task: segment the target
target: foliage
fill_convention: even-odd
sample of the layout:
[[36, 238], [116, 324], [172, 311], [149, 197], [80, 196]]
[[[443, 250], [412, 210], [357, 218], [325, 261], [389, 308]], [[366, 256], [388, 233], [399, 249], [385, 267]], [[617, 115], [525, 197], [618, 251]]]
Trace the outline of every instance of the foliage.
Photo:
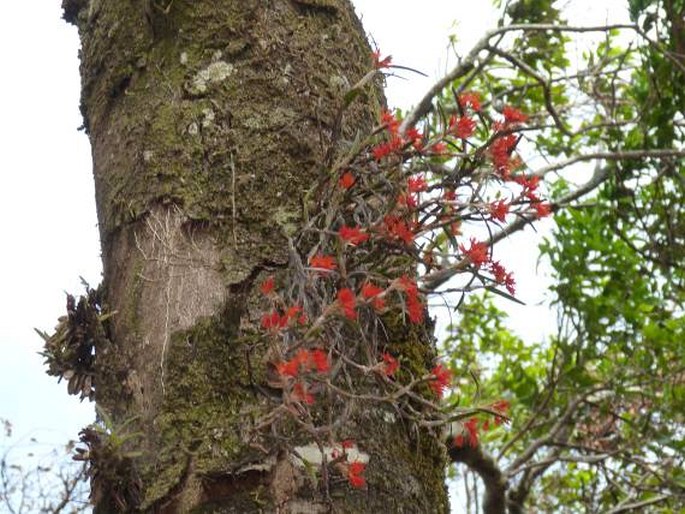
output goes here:
[[[556, 38], [534, 42], [553, 57], [545, 68], [526, 65], [516, 46], [523, 40], [531, 44], [525, 34], [472, 77], [468, 87], [489, 87], [507, 102], [525, 95], [529, 112], [542, 112], [560, 130], [551, 133], [541, 123], [538, 132], [526, 132], [529, 153], [566, 158], [541, 167], [540, 174], [555, 173], [576, 162], [595, 160], [594, 175], [585, 184], [575, 185], [569, 172], [548, 180], [556, 210], [554, 235], [540, 247], [554, 269], [554, 292], [559, 321], [558, 333], [542, 341], [525, 341], [508, 331], [505, 312], [496, 307], [491, 296], [468, 297], [444, 345], [456, 376], [477, 378], [460, 380], [459, 401], [503, 395], [511, 402], [511, 429], [491, 431], [481, 437], [508, 482], [507, 512], [530, 510], [562, 512], [680, 512], [685, 504], [685, 484], [683, 473], [683, 439], [685, 331], [683, 272], [685, 234], [683, 143], [682, 55], [673, 50], [684, 34], [673, 31], [679, 18], [668, 15], [684, 10], [680, 2], [630, 2], [638, 43], [622, 49], [618, 30], [608, 30], [595, 51], [588, 51], [570, 77], [563, 62], [569, 50]], [[510, 23], [540, 22], [525, 10], [532, 2], [515, 2], [507, 11]], [[580, 205], [576, 200], [589, 192], [591, 197]], [[547, 12], [538, 4], [536, 13]]]

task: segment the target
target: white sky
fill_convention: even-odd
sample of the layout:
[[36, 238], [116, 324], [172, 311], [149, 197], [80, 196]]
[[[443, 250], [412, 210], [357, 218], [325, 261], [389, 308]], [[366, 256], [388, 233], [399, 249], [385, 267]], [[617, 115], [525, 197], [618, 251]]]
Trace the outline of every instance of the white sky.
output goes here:
[[[61, 20], [60, 0], [23, 0], [4, 3], [0, 20], [0, 64], [3, 68], [0, 83], [0, 170], [3, 194], [0, 203], [0, 356], [0, 417], [11, 420], [18, 436], [34, 436], [57, 445], [77, 436], [78, 430], [93, 420], [92, 407], [66, 394], [66, 387], [44, 374], [38, 353], [42, 343], [31, 327], [50, 331], [64, 310], [64, 292], [81, 293], [80, 275], [94, 286], [100, 282], [100, 263], [89, 146], [85, 134], [76, 130], [82, 122], [79, 112], [78, 40], [76, 30]], [[448, 34], [455, 32], [465, 48], [495, 24], [489, 0], [352, 0], [383, 54], [393, 54], [393, 62], [428, 73], [430, 80], [402, 71], [407, 80], [389, 79], [388, 97], [391, 104], [406, 108], [419, 99], [432, 80], [446, 69]], [[517, 237], [512, 244], [499, 245], [495, 255], [515, 271], [521, 298], [531, 305], [544, 298], [544, 281], [535, 275], [536, 252], [534, 239]], [[581, 18], [591, 17], [595, 23], [606, 21], [609, 4], [615, 14], [625, 4], [619, 0], [571, 0], [567, 2]], [[520, 330], [531, 329], [533, 334], [540, 334], [539, 320], [552, 316], [548, 309], [530, 308], [517, 308], [514, 320]]]

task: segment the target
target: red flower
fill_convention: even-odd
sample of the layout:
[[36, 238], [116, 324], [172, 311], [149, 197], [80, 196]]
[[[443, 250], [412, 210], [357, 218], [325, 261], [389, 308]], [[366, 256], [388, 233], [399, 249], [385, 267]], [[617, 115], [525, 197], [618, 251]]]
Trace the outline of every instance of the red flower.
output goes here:
[[411, 141], [415, 149], [420, 152], [423, 146], [422, 134], [414, 127], [410, 127], [406, 132], [406, 136], [407, 140]]
[[402, 149], [404, 143], [402, 139], [393, 135], [393, 138], [389, 141], [378, 145], [373, 148], [372, 151], [374, 158], [379, 161], [383, 158], [389, 155]]
[[356, 461], [348, 464], [348, 479], [351, 486], [357, 488], [361, 488], [365, 486], [366, 482], [365, 478], [361, 475], [365, 472], [366, 464], [360, 461]]
[[346, 439], [341, 442], [341, 445], [343, 449], [350, 449], [356, 446], [356, 444], [354, 440], [350, 439]]
[[539, 202], [534, 202], [532, 205], [536, 212], [538, 217], [542, 218], [548, 216], [552, 213], [552, 208], [551, 204], [547, 203]]
[[382, 310], [385, 306], [385, 302], [383, 298], [379, 296], [385, 291], [382, 288], [373, 284], [369, 282], [365, 282], [361, 289], [361, 295], [367, 300], [372, 300], [372, 304], [375, 310]]
[[369, 239], [369, 235], [363, 232], [357, 227], [349, 227], [345, 225], [339, 229], [339, 234], [342, 239], [355, 246]]
[[478, 268], [480, 267], [489, 260], [487, 243], [483, 242], [476, 242], [474, 238], [470, 238], [471, 247], [467, 249], [464, 245], [459, 245], [459, 249], [463, 252], [465, 256], [469, 258], [472, 264]]
[[493, 218], [501, 222], [505, 222], [506, 216], [508, 214], [510, 205], [503, 200], [499, 200], [501, 201], [491, 203], [488, 208]]
[[476, 126], [476, 122], [471, 118], [467, 116], [461, 117], [458, 119], [453, 115], [450, 119], [449, 123], [449, 127], [450, 131], [457, 137], [461, 139], [466, 139], [472, 136], [474, 132]]
[[496, 138], [491, 147], [491, 156], [496, 170], [506, 179], [508, 179], [512, 168], [510, 160], [511, 155], [515, 148], [519, 138], [512, 134], [507, 135]]
[[292, 306], [288, 307], [284, 316], [285, 316], [288, 321], [289, 321], [296, 318], [302, 311], [302, 307], [298, 306]]
[[357, 320], [357, 313], [355, 309], [356, 303], [356, 297], [354, 293], [351, 289], [347, 288], [343, 288], [338, 291], [337, 298], [339, 303], [343, 310], [344, 314], [348, 319], [353, 320]]
[[452, 377], [452, 372], [441, 364], [438, 364], [430, 371], [434, 378], [429, 381], [429, 385], [436, 395], [440, 398], [442, 398], [445, 389], [450, 385]]
[[504, 116], [505, 123], [510, 124], [520, 123], [528, 121], [528, 116], [524, 114], [520, 111], [510, 106], [505, 106], [502, 112]]
[[446, 153], [447, 151], [447, 145], [445, 142], [441, 141], [432, 145], [431, 150], [435, 155], [442, 155]]
[[516, 175], [513, 180], [518, 184], [523, 187], [523, 194], [527, 196], [530, 200], [537, 200], [537, 197], [531, 194], [539, 187], [541, 178], [537, 175], [532, 175], [528, 176], [524, 175]]
[[481, 108], [480, 99], [480, 95], [475, 92], [464, 92], [458, 96], [458, 102], [462, 109], [469, 107], [474, 111], [478, 112]]
[[509, 292], [510, 294], [515, 295], [515, 281], [511, 272], [507, 272], [503, 266], [497, 261], [491, 261], [490, 265], [490, 269], [494, 276], [495, 281], [499, 284], [503, 284]]
[[418, 295], [418, 286], [415, 280], [406, 275], [403, 275], [398, 279], [400, 287], [409, 295]]
[[408, 191], [411, 193], [416, 193], [424, 191], [428, 189], [427, 183], [423, 175], [417, 175], [419, 176], [409, 178], [407, 183]]
[[284, 328], [287, 326], [288, 320], [287, 316], [281, 316], [278, 311], [275, 310], [270, 313], [264, 314], [261, 319], [261, 325], [263, 329], [270, 330], [276, 330]]
[[415, 324], [419, 324], [424, 320], [424, 316], [425, 310], [423, 304], [417, 295], [407, 295], [407, 310], [408, 316], [411, 322]]
[[315, 371], [319, 373], [327, 373], [330, 369], [330, 362], [327, 353], [320, 349], [309, 350], [303, 349], [299, 349], [291, 359], [275, 365], [278, 373], [283, 376], [287, 376], [295, 378], [299, 375], [301, 371]]
[[386, 352], [382, 354], [383, 364], [383, 372], [388, 376], [393, 376], [399, 367], [399, 362], [389, 353]]
[[327, 373], [330, 369], [330, 363], [329, 358], [327, 353], [320, 349], [316, 349], [309, 352], [309, 360], [312, 366], [320, 373]]
[[279, 375], [287, 377], [291, 377], [295, 378], [299, 375], [300, 369], [300, 362], [292, 358], [291, 360], [276, 364], [276, 368]]
[[465, 427], [469, 436], [468, 440], [469, 438], [468, 445], [474, 448], [478, 446], [478, 430], [477, 432], [478, 425], [478, 421], [475, 417], [471, 417], [464, 423], [464, 427]]
[[260, 286], [260, 290], [265, 296], [270, 294], [274, 289], [275, 282], [274, 277], [270, 276], [264, 280]]
[[400, 194], [397, 198], [397, 205], [400, 207], [405, 207], [409, 209], [415, 209], [418, 205], [418, 200], [417, 195], [413, 194]]
[[507, 400], [498, 400], [492, 403], [491, 407], [492, 409], [504, 415], [505, 414], [507, 413], [510, 407], [510, 402]]
[[339, 180], [339, 186], [345, 189], [349, 189], [355, 184], [356, 180], [354, 176], [350, 171], [343, 173]]
[[423, 303], [421, 300], [416, 281], [405, 275], [399, 278], [399, 287], [405, 292], [406, 300], [407, 314], [411, 322], [416, 324], [420, 323], [424, 320], [425, 312], [425, 308]]
[[374, 63], [374, 68], [377, 69], [386, 68], [390, 66], [393, 57], [389, 55], [382, 59], [380, 59], [380, 50], [375, 50], [377, 51], [372, 52], [372, 55]]
[[412, 244], [414, 240], [414, 235], [413, 231], [407, 223], [395, 216], [386, 216], [384, 219], [386, 229], [391, 236], [401, 239], [408, 245]]
[[397, 135], [400, 125], [400, 121], [390, 111], [384, 110], [381, 114], [381, 120], [382, 124], [386, 126], [387, 130], [392, 134]]
[[336, 270], [337, 266], [334, 256], [324, 255], [320, 253], [311, 257], [309, 261], [310, 266], [314, 268], [319, 268], [325, 270]]
[[505, 420], [504, 415], [506, 415], [510, 407], [510, 403], [506, 400], [498, 400], [491, 405], [491, 408], [502, 415], [495, 417], [495, 425], [501, 425]]
[[306, 364], [309, 358], [308, 353], [306, 350], [301, 349], [289, 360], [283, 362], [276, 365], [277, 370], [280, 375], [292, 377], [294, 378], [298, 376], [301, 370]]

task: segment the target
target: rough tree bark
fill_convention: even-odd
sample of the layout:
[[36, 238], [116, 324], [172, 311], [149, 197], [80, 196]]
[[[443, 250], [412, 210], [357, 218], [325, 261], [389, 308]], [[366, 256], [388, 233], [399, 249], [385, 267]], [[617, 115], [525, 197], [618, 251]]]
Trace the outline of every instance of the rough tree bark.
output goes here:
[[[447, 512], [443, 448], [434, 436], [373, 407], [341, 427], [371, 457], [366, 474], [368, 489], [352, 489], [341, 477], [313, 480], [280, 447], [258, 448], [248, 440], [255, 421], [269, 409], [263, 351], [258, 330], [260, 310], [256, 286], [265, 275], [288, 265], [286, 235], [301, 222], [305, 193], [325, 170], [334, 119], [343, 92], [371, 69], [370, 49], [349, 0], [63, 0], [65, 19], [78, 27], [81, 39], [82, 112], [91, 143], [104, 268], [103, 303], [116, 314], [109, 320], [109, 340], [96, 346], [95, 400], [116, 427], [126, 427], [123, 437], [141, 453], [128, 457], [126, 472], [103, 461], [93, 483], [96, 511], [191, 512]], [[347, 113], [341, 139], [352, 139], [357, 131], [368, 131], [376, 122], [383, 95], [377, 92]], [[292, 436], [305, 445], [306, 435]]]

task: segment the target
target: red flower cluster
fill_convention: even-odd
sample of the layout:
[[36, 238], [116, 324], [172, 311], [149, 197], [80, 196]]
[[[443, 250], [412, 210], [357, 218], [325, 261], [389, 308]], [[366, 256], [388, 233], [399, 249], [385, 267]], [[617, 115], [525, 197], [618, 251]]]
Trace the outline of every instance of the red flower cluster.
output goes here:
[[497, 172], [505, 179], [509, 178], [513, 166], [511, 160], [511, 156], [518, 142], [518, 138], [513, 134], [508, 134], [496, 138], [492, 144], [490, 151], [493, 163]]
[[407, 182], [407, 188], [410, 193], [416, 193], [425, 191], [428, 189], [428, 185], [423, 175], [417, 175], [417, 176], [409, 178]]
[[275, 286], [275, 282], [274, 277], [273, 278], [272, 276], [265, 279], [260, 286], [260, 291], [266, 296], [267, 296], [272, 292], [273, 292]]
[[389, 55], [382, 59], [380, 57], [380, 50], [375, 50], [372, 54], [375, 69], [387, 68], [391, 65], [392, 57], [393, 56]]
[[464, 245], [459, 245], [459, 248], [477, 269], [479, 268], [484, 264], [489, 261], [490, 258], [488, 254], [488, 245], [484, 242], [476, 242], [474, 238], [470, 238], [470, 248], [467, 249]]
[[469, 106], [474, 112], [479, 112], [481, 108], [480, 99], [480, 95], [475, 92], [464, 92], [458, 96], [458, 102], [461, 108], [465, 109]]
[[385, 309], [385, 302], [384, 298], [380, 296], [384, 291], [381, 287], [377, 286], [370, 282], [363, 283], [361, 290], [361, 294], [364, 299], [370, 300], [372, 305], [375, 310], [379, 311]]
[[301, 324], [305, 324], [307, 320], [306, 316], [303, 312], [301, 307], [297, 306], [291, 306], [285, 311], [287, 312], [281, 314], [278, 310], [275, 310], [262, 316], [261, 323], [262, 328], [269, 330], [280, 330], [286, 328], [292, 321], [296, 320]]
[[528, 118], [529, 117], [517, 109], [513, 107], [509, 106], [504, 106], [502, 113], [505, 120], [505, 124], [509, 125], [514, 124], [527, 122]]
[[429, 381], [429, 385], [436, 395], [440, 398], [442, 398], [445, 389], [450, 386], [452, 378], [452, 372], [441, 364], [437, 364], [431, 371], [433, 378]]
[[315, 400], [314, 396], [309, 392], [308, 388], [306, 383], [302, 382], [296, 382], [293, 388], [292, 398], [297, 401], [301, 401], [309, 405], [314, 404]]
[[355, 184], [356, 180], [354, 176], [351, 172], [347, 171], [347, 172], [343, 173], [340, 178], [338, 182], [339, 186], [345, 189], [349, 189]]
[[491, 405], [491, 408], [503, 416], [495, 416], [495, 425], [501, 425], [505, 421], [505, 417], [508, 412], [510, 407], [510, 403], [506, 400], [498, 400]]
[[504, 285], [511, 295], [515, 295], [515, 281], [512, 273], [507, 271], [498, 261], [490, 261], [490, 270], [492, 273], [496, 282], [499, 284]]
[[375, 159], [379, 161], [390, 154], [398, 152], [403, 149], [405, 145], [412, 143], [419, 152], [423, 146], [422, 136], [420, 132], [414, 128], [407, 130], [407, 137], [403, 137], [399, 134], [400, 120], [395, 117], [391, 112], [384, 111], [381, 116], [381, 122], [386, 128], [390, 135], [390, 140], [382, 143], [372, 148], [372, 153]]
[[404, 244], [411, 245], [414, 241], [415, 235], [413, 231], [413, 223], [409, 224], [403, 220], [396, 216], [388, 215], [384, 219], [385, 228], [390, 236], [400, 239], [406, 243]]
[[466, 442], [470, 447], [475, 448], [477, 447], [479, 442], [478, 435], [478, 420], [474, 417], [472, 417], [463, 423], [463, 426], [466, 431], [465, 433], [468, 437], [468, 441], [465, 441], [464, 434], [457, 435], [454, 439], [454, 445], [457, 447], [463, 447]]
[[446, 143], [442, 141], [441, 141], [434, 143], [430, 148], [431, 153], [435, 155], [446, 155], [448, 152], [448, 148]]
[[365, 477], [362, 476], [366, 468], [366, 464], [360, 461], [356, 461], [348, 464], [348, 480], [351, 486], [355, 488], [363, 488], [366, 484]]
[[345, 225], [340, 228], [339, 233], [340, 237], [345, 241], [355, 246], [369, 239], [369, 235], [363, 232], [357, 227], [350, 227]]
[[330, 369], [330, 363], [328, 355], [321, 349], [308, 350], [304, 349], [300, 349], [296, 353], [290, 360], [277, 364], [276, 369], [281, 376], [288, 377], [297, 378], [301, 373], [315, 371], [318, 373], [327, 373]]
[[540, 183], [540, 176], [536, 175], [518, 175], [513, 178], [513, 181], [522, 186], [523, 190], [523, 194], [531, 200], [534, 201], [539, 199], [535, 193]]
[[400, 208], [406, 208], [411, 210], [416, 208], [418, 205], [418, 194], [405, 194], [403, 193], [398, 195], [397, 200], [397, 206]]
[[396, 358], [386, 352], [382, 354], [383, 363], [382, 361], [382, 367], [383, 371], [386, 376], [393, 376], [395, 372], [399, 369], [399, 363]]
[[357, 320], [356, 303], [356, 298], [355, 294], [351, 289], [347, 288], [342, 288], [337, 292], [337, 297], [339, 304], [342, 309], [345, 316], [346, 317], [351, 320]]
[[319, 254], [312, 256], [309, 261], [309, 265], [314, 268], [318, 268], [322, 270], [336, 270], [337, 266], [334, 256], [324, 255], [320, 253]]
[[552, 211], [552, 207], [551, 204], [542, 201], [536, 192], [539, 186], [541, 179], [539, 175], [518, 175], [512, 178], [517, 184], [521, 185], [523, 189], [522, 193], [531, 203], [531, 207], [535, 210], [537, 217], [544, 217], [550, 215]]
[[538, 201], [531, 204], [534, 209], [535, 209], [537, 216], [541, 218], [550, 215], [552, 212], [552, 208], [551, 204], [543, 202]]
[[505, 222], [506, 216], [509, 212], [510, 205], [503, 200], [499, 200], [499, 201], [491, 203], [488, 208], [493, 218], [501, 222]]
[[457, 119], [455, 115], [452, 115], [449, 121], [449, 131], [453, 134], [458, 138], [462, 139], [466, 139], [472, 136], [475, 130], [476, 124], [475, 120], [467, 116], [464, 116]]

